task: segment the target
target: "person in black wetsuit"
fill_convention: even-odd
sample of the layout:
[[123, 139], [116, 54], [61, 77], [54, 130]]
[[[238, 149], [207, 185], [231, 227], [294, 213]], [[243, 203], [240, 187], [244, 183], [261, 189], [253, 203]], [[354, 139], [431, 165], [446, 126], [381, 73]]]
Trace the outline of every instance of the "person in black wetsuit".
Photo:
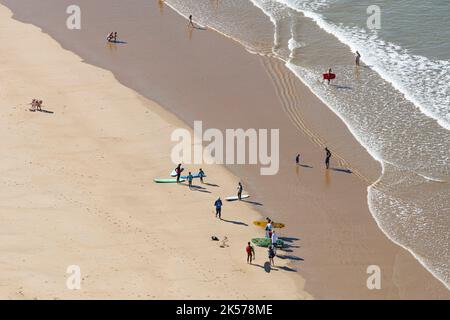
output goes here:
[[326, 169], [329, 169], [330, 159], [332, 155], [330, 150], [326, 147], [325, 148], [326, 156], [325, 161]]

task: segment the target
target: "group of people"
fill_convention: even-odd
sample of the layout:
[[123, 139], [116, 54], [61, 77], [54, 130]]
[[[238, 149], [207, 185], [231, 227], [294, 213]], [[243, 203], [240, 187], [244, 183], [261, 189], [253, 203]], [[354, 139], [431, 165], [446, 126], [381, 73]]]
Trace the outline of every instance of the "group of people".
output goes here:
[[[180, 183], [181, 178], [181, 174], [184, 170], [184, 168], [182, 168], [182, 164], [180, 162], [175, 169], [177, 183]], [[193, 188], [192, 187], [192, 184], [194, 177], [192, 173], [193, 172], [189, 172], [186, 178], [188, 181], [189, 189]], [[197, 175], [202, 183], [204, 183], [204, 177], [206, 176], [205, 173], [201, 167]]]
[[[358, 68], [360, 65], [361, 53], [360, 55], [359, 51], [356, 51], [355, 56], [355, 64]], [[335, 76], [332, 72], [332, 70], [330, 67], [327, 73], [328, 76], [327, 77], [328, 84], [330, 84], [331, 80], [335, 78]]]
[[[325, 163], [326, 169], [329, 169], [330, 161], [332, 154], [330, 150], [326, 147], [325, 148], [325, 154], [326, 152], [325, 159]], [[300, 163], [300, 154], [297, 154], [295, 158], [295, 161], [298, 166]]]
[[111, 32], [107, 37], [107, 41], [110, 42], [117, 42], [117, 32]]
[[31, 106], [31, 111], [42, 111], [42, 105], [43, 101], [41, 100], [35, 99], [34, 98], [30, 104]]
[[[266, 226], [265, 227], [265, 237], [271, 239], [271, 243], [268, 247], [268, 254], [269, 262], [271, 266], [275, 266], [274, 259], [276, 255], [276, 250], [278, 238], [278, 236], [276, 233], [272, 224], [272, 220], [270, 218], [266, 218], [267, 222]], [[247, 262], [248, 264], [252, 264], [252, 263], [255, 258], [255, 252], [254, 248], [251, 244], [249, 241], [246, 247], [247, 258]]]

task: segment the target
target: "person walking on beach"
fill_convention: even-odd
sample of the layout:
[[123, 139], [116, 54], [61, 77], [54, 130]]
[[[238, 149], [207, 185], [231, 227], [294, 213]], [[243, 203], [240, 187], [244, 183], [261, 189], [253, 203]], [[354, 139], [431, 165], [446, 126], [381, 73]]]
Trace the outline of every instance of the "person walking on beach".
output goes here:
[[247, 256], [247, 262], [248, 264], [252, 264], [252, 262], [255, 258], [255, 253], [254, 248], [249, 241], [248, 244], [246, 248]]
[[237, 195], [239, 200], [241, 200], [242, 196], [243, 187], [240, 181], [238, 184], [237, 191], [238, 189], [238, 191]]
[[219, 217], [217, 218], [221, 219], [221, 212], [222, 202], [220, 198], [220, 197], [215, 201], [214, 205], [216, 209], [216, 218]]
[[295, 159], [297, 165], [301, 164], [300, 163], [300, 154], [297, 154], [296, 158]]
[[205, 174], [203, 170], [202, 171], [202, 167], [201, 169], [200, 167], [198, 175], [202, 184], [204, 183], [203, 177], [204, 179], [205, 175]]
[[268, 217], [267, 220], [268, 222], [265, 228], [266, 235], [264, 236], [267, 238], [271, 238], [271, 234], [273, 226], [272, 227], [272, 222]]
[[361, 56], [359, 52], [357, 50], [356, 52], [355, 62], [356, 66], [360, 67], [358, 66], [360, 66], [360, 60]]
[[270, 245], [268, 248], [268, 253], [269, 261], [271, 266], [275, 266], [274, 262], [274, 258], [276, 254], [275, 253], [273, 245]]
[[195, 27], [193, 22], [193, 18], [192, 15], [193, 14], [189, 15], [189, 25], [187, 26]]
[[187, 177], [189, 188], [190, 190], [192, 187], [193, 175], [191, 173], [190, 171]]
[[114, 38], [113, 36], [114, 42], [117, 42], [117, 32], [114, 32]]
[[276, 248], [278, 239], [278, 236], [274, 230], [272, 233], [271, 239], [272, 245], [275, 249]]
[[329, 169], [330, 159], [332, 155], [330, 150], [326, 147], [325, 148], [326, 156], [325, 161], [326, 169]]
[[175, 170], [177, 181], [178, 184], [180, 182], [181, 172], [184, 170], [181, 167], [181, 162], [175, 169]]

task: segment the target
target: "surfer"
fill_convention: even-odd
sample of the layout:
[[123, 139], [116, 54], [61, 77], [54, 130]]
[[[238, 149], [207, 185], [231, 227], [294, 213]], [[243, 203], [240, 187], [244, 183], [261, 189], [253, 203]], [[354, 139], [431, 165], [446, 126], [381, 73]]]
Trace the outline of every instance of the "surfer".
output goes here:
[[297, 154], [296, 158], [295, 159], [297, 165], [300, 164], [300, 154]]
[[275, 266], [274, 261], [275, 253], [273, 245], [270, 245], [268, 248], [268, 253], [269, 261], [271, 266]]
[[248, 244], [246, 248], [247, 256], [247, 263], [252, 264], [252, 262], [255, 258], [255, 254], [254, 247], [250, 245], [252, 244], [249, 241]]
[[357, 51], [356, 50], [356, 55], [355, 60], [356, 66], [360, 66], [360, 60], [361, 56], [359, 52]]
[[189, 25], [187, 26], [195, 27], [193, 21], [192, 13], [189, 17]]
[[193, 176], [190, 171], [187, 177], [189, 188], [190, 190], [192, 186]]
[[180, 181], [181, 173], [183, 170], [181, 167], [181, 162], [175, 169], [177, 179], [177, 183], [181, 182]]
[[201, 183], [204, 183], [203, 179], [205, 176], [205, 174], [203, 170], [202, 171], [202, 167], [201, 169], [200, 167], [198, 175], [200, 179]]
[[238, 191], [237, 195], [239, 200], [241, 200], [242, 195], [243, 187], [240, 181], [238, 184], [237, 191], [238, 189]]
[[326, 169], [329, 169], [330, 159], [332, 155], [330, 150], [326, 147], [325, 148], [326, 156], [325, 161]]
[[113, 36], [114, 42], [117, 42], [117, 32], [114, 32], [114, 38]]
[[332, 75], [332, 70], [333, 69], [329, 68], [328, 73], [328, 84], [330, 84]]
[[215, 201], [214, 205], [216, 209], [216, 219], [218, 216], [220, 220], [221, 218], [221, 212], [222, 202], [220, 198], [220, 197]]

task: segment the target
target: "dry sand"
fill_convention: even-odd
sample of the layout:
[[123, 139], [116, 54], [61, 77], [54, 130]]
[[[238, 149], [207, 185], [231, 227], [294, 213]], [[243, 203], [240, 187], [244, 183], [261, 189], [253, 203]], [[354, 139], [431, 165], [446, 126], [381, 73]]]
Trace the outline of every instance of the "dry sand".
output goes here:
[[[223, 210], [224, 221], [215, 220], [213, 212], [214, 199], [234, 192], [237, 179], [220, 166], [205, 166], [209, 181], [221, 187], [205, 186], [207, 192], [190, 191], [186, 186], [154, 184], [152, 178], [166, 177], [173, 167], [169, 158], [171, 132], [184, 124], [157, 105], [118, 83], [110, 72], [83, 63], [78, 56], [61, 48], [58, 43], [35, 27], [12, 20], [10, 11], [0, 5], [0, 42], [10, 44], [1, 51], [0, 92], [1, 107], [0, 124], [2, 159], [0, 163], [0, 219], [1, 223], [0, 244], [0, 298], [16, 299], [107, 298], [221, 298], [234, 299], [268, 298], [273, 299], [311, 297], [301, 289], [301, 280], [292, 281], [292, 274], [279, 267], [266, 274], [263, 267], [266, 260], [266, 250], [256, 248], [256, 266], [248, 266], [245, 261], [245, 244], [253, 236], [263, 232], [251, 222], [261, 217], [245, 203], [226, 203]], [[68, 265], [80, 265], [83, 280], [81, 290], [68, 290], [66, 286]], [[27, 105], [34, 97], [43, 99], [45, 112], [30, 112]], [[229, 238], [229, 247], [223, 248], [210, 239], [211, 235]], [[278, 259], [279, 266], [286, 266], [286, 260]]]

